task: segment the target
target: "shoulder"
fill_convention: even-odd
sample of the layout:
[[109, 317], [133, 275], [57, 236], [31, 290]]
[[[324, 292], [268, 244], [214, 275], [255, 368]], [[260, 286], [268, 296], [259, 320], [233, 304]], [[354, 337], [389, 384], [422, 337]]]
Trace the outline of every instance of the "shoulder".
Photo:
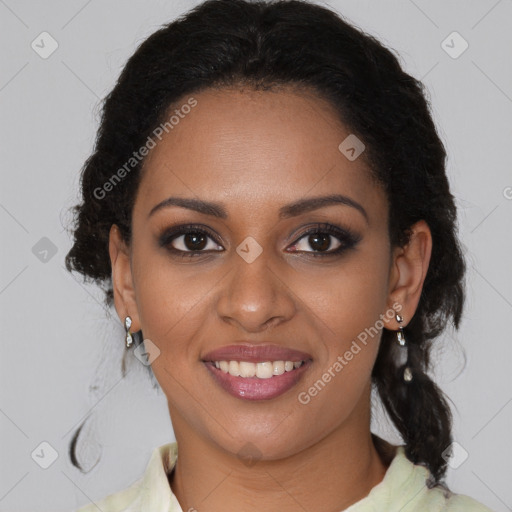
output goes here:
[[472, 498], [466, 495], [460, 494], [452, 494], [446, 501], [445, 506], [440, 510], [443, 512], [493, 512], [492, 510], [483, 504]]
[[129, 509], [128, 507], [136, 501], [140, 491], [140, 485], [143, 479], [141, 478], [128, 487], [111, 494], [95, 502], [92, 502], [76, 510], [76, 512], [98, 512], [99, 509], [103, 512], [121, 512]]
[[[417, 499], [412, 501], [410, 510], [428, 510], [434, 512], [494, 512], [488, 507], [474, 499], [466, 495], [458, 494], [435, 487], [431, 489], [425, 488], [418, 494]], [[404, 509], [409, 511], [409, 508]]]
[[168, 473], [172, 470], [177, 459], [177, 442], [162, 445], [153, 449], [150, 459], [142, 476], [126, 488], [111, 494], [98, 501], [90, 503], [76, 510], [75, 512], [113, 512], [128, 512], [158, 510], [178, 510], [177, 503], [168, 483]]
[[[400, 510], [404, 512], [414, 512], [419, 510], [433, 512], [494, 512], [476, 500], [468, 496], [455, 493], [442, 484], [430, 488], [428, 484], [431, 479], [431, 472], [423, 465], [414, 463], [407, 458], [404, 445], [395, 446], [394, 456], [381, 483], [374, 487], [366, 499], [348, 509], [348, 512], [366, 512], [370, 509], [389, 512], [393, 510]], [[368, 508], [371, 503], [372, 507]]]

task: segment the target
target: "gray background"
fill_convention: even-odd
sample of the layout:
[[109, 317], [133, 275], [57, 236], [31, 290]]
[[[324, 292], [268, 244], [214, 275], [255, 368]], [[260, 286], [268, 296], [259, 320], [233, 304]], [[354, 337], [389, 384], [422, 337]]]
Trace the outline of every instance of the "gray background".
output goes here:
[[[0, 0], [0, 33], [2, 52], [0, 70], [1, 157], [0, 224], [2, 231], [0, 290], [1, 352], [0, 367], [0, 511], [67, 511], [126, 487], [141, 475], [154, 447], [174, 439], [163, 392], [154, 389], [145, 367], [133, 358], [127, 378], [121, 378], [120, 363], [123, 352], [123, 328], [113, 309], [109, 318], [103, 308], [101, 291], [64, 271], [63, 259], [71, 244], [65, 228], [70, 219], [67, 209], [77, 201], [79, 170], [91, 150], [98, 122], [98, 102], [110, 89], [127, 59], [145, 37], [198, 2], [192, 1], [48, 1]], [[448, 173], [459, 209], [461, 238], [469, 261], [467, 303], [461, 331], [445, 333], [434, 354], [436, 379], [454, 403], [455, 438], [460, 446], [448, 474], [448, 483], [455, 491], [472, 496], [497, 511], [512, 510], [511, 470], [512, 392], [510, 373], [511, 349], [512, 279], [511, 257], [512, 175], [510, 164], [512, 97], [512, 2], [508, 0], [454, 1], [379, 1], [331, 0], [327, 4], [398, 52], [405, 69], [427, 85], [436, 121], [449, 154]], [[73, 430], [88, 416], [79, 450], [92, 469], [85, 476], [70, 464], [66, 452]], [[45, 30], [58, 42], [58, 49], [45, 60], [30, 45]], [[441, 43], [455, 30], [470, 44], [462, 55], [452, 59]], [[393, 442], [399, 438], [377, 409], [373, 429]], [[45, 470], [31, 456], [34, 450], [48, 459], [52, 450], [39, 445], [47, 441], [56, 452], [57, 460]], [[447, 39], [452, 53], [461, 50], [462, 39]]]

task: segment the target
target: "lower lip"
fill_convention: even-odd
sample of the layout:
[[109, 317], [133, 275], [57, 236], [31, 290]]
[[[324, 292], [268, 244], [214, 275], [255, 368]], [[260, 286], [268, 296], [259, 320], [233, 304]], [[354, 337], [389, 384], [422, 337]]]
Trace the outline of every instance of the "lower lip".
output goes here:
[[311, 360], [307, 360], [301, 367], [267, 379], [262, 379], [255, 377], [246, 378], [244, 377], [236, 377], [217, 369], [213, 362], [203, 362], [220, 386], [231, 395], [246, 400], [269, 400], [281, 395], [290, 389], [298, 383], [301, 377], [311, 364]]

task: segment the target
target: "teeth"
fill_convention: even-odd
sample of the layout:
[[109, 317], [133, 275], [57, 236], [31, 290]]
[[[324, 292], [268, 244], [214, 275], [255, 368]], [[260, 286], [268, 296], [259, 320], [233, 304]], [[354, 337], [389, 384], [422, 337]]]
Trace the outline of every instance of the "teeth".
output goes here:
[[[240, 362], [238, 363], [240, 375], [242, 377], [252, 377], [256, 376], [257, 372], [257, 369], [255, 364], [254, 363], [246, 362]], [[257, 377], [260, 377], [259, 373]]]
[[283, 374], [298, 368], [304, 364], [304, 361], [298, 361], [294, 362], [290, 361], [268, 361], [255, 363], [244, 361], [235, 361], [214, 361], [215, 367], [226, 373], [228, 373], [233, 376], [238, 376], [246, 378], [255, 377], [262, 379], [266, 379]]
[[281, 361], [274, 361], [273, 364], [273, 375], [280, 375], [284, 373], [285, 373], [285, 362]]
[[[256, 364], [256, 377], [263, 379], [271, 378], [273, 375], [273, 366], [272, 362], [262, 362]], [[255, 366], [254, 365], [254, 363], [247, 363], [247, 365]]]
[[236, 361], [229, 361], [228, 372], [231, 375], [236, 376], [240, 376], [240, 372], [239, 363]]

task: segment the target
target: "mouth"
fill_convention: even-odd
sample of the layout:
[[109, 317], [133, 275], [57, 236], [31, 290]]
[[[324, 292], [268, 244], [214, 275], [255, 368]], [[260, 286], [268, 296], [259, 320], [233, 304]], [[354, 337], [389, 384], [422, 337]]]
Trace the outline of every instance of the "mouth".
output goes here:
[[265, 361], [254, 363], [255, 362], [230, 360], [231, 361], [222, 360], [208, 362], [216, 367], [215, 368], [234, 377], [250, 378], [267, 379], [276, 376], [282, 375], [286, 372], [290, 372], [302, 366], [307, 362], [303, 360], [299, 361]]
[[204, 356], [202, 361], [217, 385], [234, 397], [246, 400], [267, 400], [275, 398], [285, 393], [297, 384], [312, 363], [311, 355], [302, 352], [273, 345], [233, 345], [218, 349]]

